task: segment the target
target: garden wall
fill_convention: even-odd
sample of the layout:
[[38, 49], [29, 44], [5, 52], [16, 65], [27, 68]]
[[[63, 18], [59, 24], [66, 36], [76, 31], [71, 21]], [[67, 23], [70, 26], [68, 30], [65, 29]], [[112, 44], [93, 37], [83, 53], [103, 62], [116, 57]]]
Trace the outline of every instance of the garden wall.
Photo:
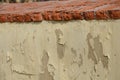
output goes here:
[[[0, 80], [119, 80], [120, 78], [119, 73], [120, 75], [120, 61], [119, 63], [120, 57], [120, 41], [119, 43], [120, 35], [120, 10], [118, 0], [106, 1], [100, 4], [99, 0], [95, 2], [93, 1], [87, 1], [72, 0], [68, 1], [60, 1], [62, 2], [57, 1], [37, 3], [11, 4], [4, 4], [0, 5], [0, 34]], [[90, 3], [86, 7], [84, 5]], [[110, 7], [108, 4], [111, 4], [111, 9]], [[79, 8], [82, 6], [84, 9]], [[101, 9], [103, 10], [98, 10]]]

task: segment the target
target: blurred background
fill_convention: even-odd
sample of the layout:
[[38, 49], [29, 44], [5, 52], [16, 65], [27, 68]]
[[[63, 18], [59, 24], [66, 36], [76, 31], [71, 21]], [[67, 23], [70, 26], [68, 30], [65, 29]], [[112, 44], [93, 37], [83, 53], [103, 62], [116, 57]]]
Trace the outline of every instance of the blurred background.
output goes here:
[[0, 0], [0, 3], [18, 3], [31, 2], [35, 2], [48, 1], [62, 1], [60, 0]]

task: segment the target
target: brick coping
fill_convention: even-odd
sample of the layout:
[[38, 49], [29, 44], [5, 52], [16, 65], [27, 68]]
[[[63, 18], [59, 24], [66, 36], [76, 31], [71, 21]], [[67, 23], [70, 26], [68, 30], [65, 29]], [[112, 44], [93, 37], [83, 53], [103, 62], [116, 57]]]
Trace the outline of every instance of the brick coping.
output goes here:
[[45, 20], [57, 21], [61, 21], [78, 20], [101, 20], [116, 19], [120, 19], [120, 0], [66, 0], [62, 1], [53, 1], [41, 2], [23, 3], [8, 3], [0, 4], [0, 22], [37, 22]]

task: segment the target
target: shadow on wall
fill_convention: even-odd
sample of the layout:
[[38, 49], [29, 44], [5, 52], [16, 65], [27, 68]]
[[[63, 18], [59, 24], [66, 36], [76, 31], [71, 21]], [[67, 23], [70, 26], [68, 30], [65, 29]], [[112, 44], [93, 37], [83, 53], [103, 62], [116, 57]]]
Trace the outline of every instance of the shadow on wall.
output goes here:
[[61, 1], [59, 0], [0, 0], [0, 2], [5, 3], [19, 3], [30, 2], [34, 2], [47, 1]]

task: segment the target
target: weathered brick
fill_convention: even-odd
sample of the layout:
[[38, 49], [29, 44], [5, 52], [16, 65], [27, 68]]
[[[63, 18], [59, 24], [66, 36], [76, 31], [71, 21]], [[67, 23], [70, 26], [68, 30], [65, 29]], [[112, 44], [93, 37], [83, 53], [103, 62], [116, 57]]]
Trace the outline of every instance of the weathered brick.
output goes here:
[[111, 19], [120, 19], [120, 10], [110, 10], [108, 11]]
[[41, 13], [35, 13], [31, 14], [32, 18], [31, 16], [32, 21], [42, 21], [42, 17]]
[[5, 14], [0, 14], [0, 22], [6, 22], [7, 20], [7, 15]]
[[47, 11], [43, 13], [43, 19], [46, 20], [53, 20], [52, 17], [52, 12]]
[[82, 12], [77, 11], [73, 11], [75, 12], [72, 12], [72, 15], [73, 19], [78, 20], [79, 18], [79, 20], [83, 19], [83, 17]]
[[92, 20], [94, 19], [99, 20], [116, 19], [120, 19], [120, 1], [118, 0], [111, 0], [107, 1], [99, 0], [86, 0], [88, 1], [80, 0], [66, 0], [65, 2], [63, 1], [50, 1], [42, 3], [40, 2], [27, 3], [11, 4], [1, 4], [0, 7], [0, 22], [33, 22], [45, 20], [53, 20], [57, 21], [64, 20], [68, 21], [69, 20], [84, 20], [82, 19], [88, 20]]
[[24, 16], [19, 14], [13, 14], [12, 16], [12, 20], [15, 22], [24, 22]]
[[60, 13], [53, 11], [54, 12], [50, 14], [52, 14], [52, 19], [54, 20], [58, 20], [56, 21], [62, 20], [62, 13], [58, 12]]
[[109, 16], [107, 11], [97, 11], [95, 12], [96, 16], [96, 19], [100, 20], [98, 19], [103, 19], [104, 20], [109, 19]]
[[87, 11], [83, 13], [84, 19], [88, 20], [92, 20], [95, 19], [94, 11]]
[[7, 17], [7, 22], [13, 22], [13, 16], [10, 14], [8, 14]]
[[31, 14], [27, 13], [24, 15], [25, 20], [24, 21], [28, 22], [32, 21], [31, 18], [30, 14], [31, 15], [33, 14], [29, 13]]
[[69, 12], [63, 12], [62, 14], [63, 20], [72, 20], [73, 18], [71, 13]]

